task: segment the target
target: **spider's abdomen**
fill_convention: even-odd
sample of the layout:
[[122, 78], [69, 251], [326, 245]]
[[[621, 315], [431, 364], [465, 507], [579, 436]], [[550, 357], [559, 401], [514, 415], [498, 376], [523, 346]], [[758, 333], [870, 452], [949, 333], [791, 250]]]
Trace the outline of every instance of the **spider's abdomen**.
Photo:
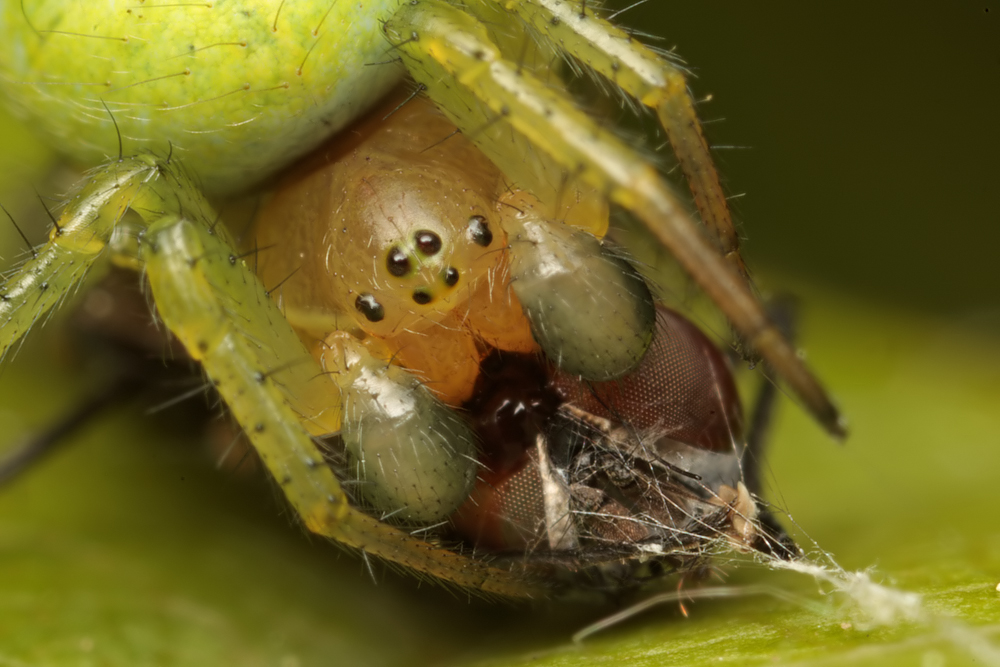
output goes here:
[[98, 3], [55, 0], [0, 3], [0, 42], [5, 45], [0, 67], [0, 97], [49, 140], [49, 144], [76, 162], [91, 167], [117, 152], [116, 121], [128, 153], [149, 149], [183, 158], [209, 192], [242, 191], [318, 144], [384, 95], [401, 76], [397, 66], [365, 67], [385, 59], [386, 46], [379, 30], [379, 19], [394, 12], [399, 0], [373, 0], [362, 11], [350, 3], [276, 3], [260, 1], [171, 4], [110, 0]]

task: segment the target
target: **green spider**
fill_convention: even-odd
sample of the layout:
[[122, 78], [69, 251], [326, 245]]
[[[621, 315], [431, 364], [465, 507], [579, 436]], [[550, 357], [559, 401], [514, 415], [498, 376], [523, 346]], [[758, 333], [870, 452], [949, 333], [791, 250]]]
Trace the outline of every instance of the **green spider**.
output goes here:
[[[360, 117], [407, 75], [502, 173], [504, 186], [525, 211], [604, 234], [607, 202], [621, 207], [643, 222], [726, 315], [745, 341], [785, 379], [823, 426], [837, 437], [845, 434], [838, 412], [792, 348], [767, 318], [750, 287], [729, 212], [681, 71], [607, 21], [585, 2], [476, 0], [460, 3], [431, 0], [358, 2], [275, 0], [220, 0], [205, 3], [127, 2], [86, 3], [28, 0], [0, 3], [0, 74], [7, 103], [73, 162], [96, 167], [63, 211], [44, 246], [6, 281], [0, 293], [0, 358], [54, 306], [62, 302], [96, 263], [109, 261], [143, 271], [161, 319], [205, 371], [306, 527], [314, 533], [457, 585], [510, 596], [537, 596], [546, 585], [514, 568], [493, 566], [381, 519], [392, 504], [376, 492], [364, 500], [380, 512], [353, 502], [313, 437], [335, 433], [365, 415], [341, 419], [344, 383], [332, 379], [388, 366], [351, 341], [317, 365], [301, 341], [302, 321], [294, 329], [220, 224], [209, 201], [255, 187]], [[646, 158], [577, 107], [555, 65], [567, 55], [656, 113], [691, 188], [704, 229], [699, 227]], [[473, 458], [451, 439], [459, 419], [406, 378], [391, 380], [421, 399], [417, 413], [442, 432], [443, 448], [458, 458]], [[448, 478], [462, 500], [475, 469], [427, 469]], [[547, 355], [563, 363], [561, 350], [542, 340], [548, 321], [530, 315], [532, 330]], [[382, 320], [381, 306], [366, 293], [355, 304], [370, 324]], [[746, 518], [754, 513], [744, 492], [733, 489], [726, 501]], [[136, 156], [108, 160], [108, 149], [120, 140]], [[593, 379], [620, 377], [632, 368], [599, 369]], [[613, 442], [614, 423], [589, 424]], [[412, 520], [431, 521], [441, 513], [415, 511]], [[451, 491], [433, 502], [454, 505]], [[615, 279], [590, 282], [597, 290]]]

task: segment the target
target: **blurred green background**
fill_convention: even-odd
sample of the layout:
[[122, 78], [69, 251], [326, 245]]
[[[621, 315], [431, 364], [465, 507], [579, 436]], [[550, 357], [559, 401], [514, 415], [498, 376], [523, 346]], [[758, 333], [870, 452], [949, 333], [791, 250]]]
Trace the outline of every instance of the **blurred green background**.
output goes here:
[[[1000, 532], [997, 495], [1000, 462], [1000, 207], [997, 184], [1000, 176], [1000, 6], [993, 2], [771, 3], [669, 3], [653, 0], [621, 15], [621, 21], [663, 38], [691, 64], [700, 109], [729, 189], [746, 238], [746, 252], [764, 290], [796, 292], [804, 301], [802, 344], [850, 418], [853, 435], [844, 447], [833, 446], [793, 404], [784, 404], [772, 444], [772, 497], [817, 544], [850, 569], [874, 567], [876, 579], [924, 595], [928, 609], [962, 619], [1000, 648]], [[374, 584], [363, 563], [292, 529], [270, 487], [213, 471], [191, 436], [130, 410], [98, 423], [69, 448], [0, 493], [0, 665], [123, 665], [516, 664], [553, 665], [614, 664], [973, 664], [973, 658], [945, 642], [939, 630], [910, 626], [877, 628], [806, 579], [753, 567], [733, 570], [732, 582], [778, 586], [822, 603], [824, 611], [761, 597], [692, 604], [690, 619], [665, 606], [573, 649], [569, 634], [608, 610], [546, 605], [527, 609], [467, 600], [376, 567]], [[57, 414], [89, 387], [88, 378], [53, 360], [51, 342], [40, 335], [0, 375], [0, 446]], [[18, 130], [6, 127], [0, 143], [0, 201], [22, 220], [53, 162]], [[0, 255], [10, 260], [21, 245], [10, 226], [0, 224]]]

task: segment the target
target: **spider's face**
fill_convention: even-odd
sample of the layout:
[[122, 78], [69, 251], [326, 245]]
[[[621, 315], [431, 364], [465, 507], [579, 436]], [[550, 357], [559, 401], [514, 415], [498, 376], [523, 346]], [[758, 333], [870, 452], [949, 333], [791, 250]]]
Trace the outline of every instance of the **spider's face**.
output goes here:
[[[456, 130], [439, 113], [430, 113], [420, 100], [393, 111], [405, 98], [399, 97], [381, 106], [347, 132], [348, 141], [335, 139], [287, 176], [258, 218], [257, 246], [279, 251], [259, 253], [259, 269], [266, 282], [286, 280], [279, 291], [285, 314], [322, 337], [347, 316], [368, 334], [379, 337], [422, 332], [446, 319], [454, 308], [478, 290], [489, 290], [488, 277], [504, 270], [503, 250], [507, 244], [495, 198], [503, 184], [501, 172], [470, 142], [460, 135], [448, 138]], [[435, 149], [431, 144], [441, 141], [443, 148]], [[392, 113], [391, 123], [382, 119]]]
[[[79, 284], [88, 269], [108, 261], [141, 269], [161, 320], [207, 374], [308, 530], [458, 585], [515, 596], [535, 595], [550, 585], [533, 564], [594, 557], [598, 567], [678, 557], [677, 567], [698, 562], [707, 542], [763, 549], [755, 503], [740, 479], [742, 418], [725, 362], [702, 335], [654, 304], [651, 291], [624, 254], [602, 241], [612, 203], [644, 223], [730, 318], [746, 349], [758, 352], [784, 376], [827, 429], [843, 432], [836, 409], [752, 295], [723, 194], [680, 70], [595, 14], [593, 8], [554, 0], [514, 3], [385, 0], [359, 8], [336, 2], [217, 2], [200, 6], [53, 1], [0, 6], [3, 88], [11, 104], [77, 162], [98, 165], [119, 139], [127, 156], [95, 168], [55, 221], [49, 242], [5, 282], [0, 298], [0, 357]], [[553, 63], [563, 51], [656, 112], [691, 187], [703, 231], [643, 154], [579, 109]], [[342, 129], [384, 94], [402, 74], [397, 58], [444, 115], [416, 101], [353, 127], [284, 180], [258, 220], [254, 249], [241, 253], [208, 198], [250, 187]], [[545, 557], [505, 570], [473, 556], [485, 549], [500, 553], [528, 549]], [[532, 358], [530, 376], [499, 388], [490, 382], [510, 362]], [[338, 438], [327, 452], [314, 439], [334, 435]], [[539, 399], [507, 420], [507, 409]]]

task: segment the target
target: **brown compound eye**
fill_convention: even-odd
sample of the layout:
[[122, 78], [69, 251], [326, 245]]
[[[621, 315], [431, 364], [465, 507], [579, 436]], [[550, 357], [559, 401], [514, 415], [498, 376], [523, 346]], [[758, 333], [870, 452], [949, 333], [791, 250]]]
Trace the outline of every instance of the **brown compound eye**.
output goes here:
[[674, 440], [716, 452], [732, 451], [733, 443], [742, 441], [743, 413], [738, 391], [726, 360], [717, 347], [695, 325], [679, 314], [663, 306], [656, 306], [656, 333], [653, 342], [636, 370], [625, 377], [612, 381], [583, 383], [576, 376], [560, 371], [554, 373], [552, 384], [565, 401], [599, 417], [625, 422], [638, 432], [654, 432], [666, 434]]
[[485, 217], [478, 215], [474, 215], [469, 219], [468, 226], [468, 236], [473, 243], [482, 247], [487, 247], [493, 242], [493, 234]]
[[384, 319], [385, 314], [384, 307], [376, 299], [373, 294], [367, 293], [359, 295], [355, 301], [355, 308], [367, 318], [371, 322], [378, 322]]
[[397, 246], [393, 246], [389, 251], [386, 260], [387, 268], [390, 274], [396, 277], [402, 277], [411, 272], [411, 263], [409, 257]]
[[414, 238], [417, 248], [426, 256], [432, 256], [437, 254], [442, 249], [442, 241], [439, 235], [431, 231], [425, 230], [420, 230], [415, 233]]

